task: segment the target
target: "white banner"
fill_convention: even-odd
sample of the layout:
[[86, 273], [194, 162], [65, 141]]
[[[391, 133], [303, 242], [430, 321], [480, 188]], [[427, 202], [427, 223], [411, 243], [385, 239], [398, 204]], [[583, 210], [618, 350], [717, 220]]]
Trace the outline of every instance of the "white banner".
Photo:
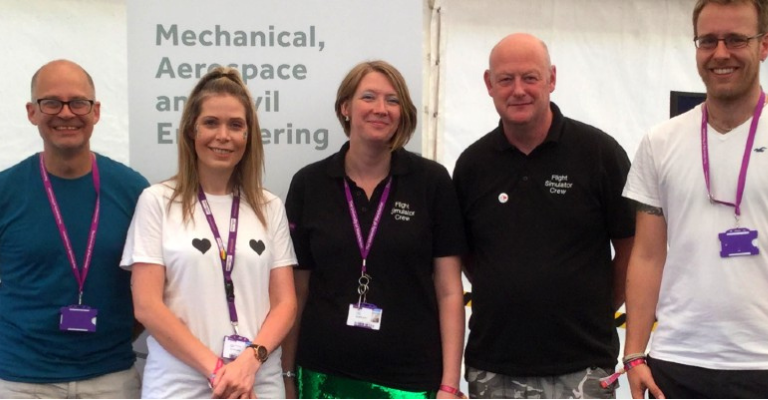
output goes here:
[[[292, 175], [301, 167], [336, 152], [346, 139], [333, 110], [337, 88], [344, 75], [356, 64], [363, 60], [383, 59], [397, 67], [405, 77], [415, 103], [420, 111], [422, 83], [423, 4], [418, 0], [262, 0], [254, 1], [232, 0], [176, 0], [170, 1], [132, 0], [127, 2], [129, 112], [130, 132], [130, 164], [154, 183], [171, 177], [177, 169], [177, 130], [186, 98], [197, 81], [215, 65], [229, 65], [238, 69], [252, 92], [258, 111], [266, 155], [266, 188], [284, 198]], [[420, 153], [421, 141], [418, 128], [408, 149]]]

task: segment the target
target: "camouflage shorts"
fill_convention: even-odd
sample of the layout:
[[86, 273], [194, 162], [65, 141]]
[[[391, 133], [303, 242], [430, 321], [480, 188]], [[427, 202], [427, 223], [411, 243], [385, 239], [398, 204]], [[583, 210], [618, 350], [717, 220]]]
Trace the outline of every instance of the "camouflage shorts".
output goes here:
[[601, 368], [589, 368], [573, 373], [557, 376], [531, 377], [513, 377], [480, 370], [467, 366], [466, 371], [466, 379], [468, 383], [470, 398], [496, 399], [500, 398], [519, 399], [557, 398], [565, 399], [570, 398], [578, 399], [593, 398], [613, 399], [616, 395], [615, 391], [618, 386], [618, 381], [607, 388], [600, 387], [599, 379], [614, 373]]

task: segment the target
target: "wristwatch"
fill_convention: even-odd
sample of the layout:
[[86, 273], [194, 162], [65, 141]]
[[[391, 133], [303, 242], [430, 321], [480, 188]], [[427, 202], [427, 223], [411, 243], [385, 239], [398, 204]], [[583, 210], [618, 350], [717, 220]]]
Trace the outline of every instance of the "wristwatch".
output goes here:
[[256, 360], [263, 364], [267, 361], [269, 355], [268, 352], [267, 348], [263, 346], [258, 344], [253, 343], [247, 346], [250, 348], [253, 348], [254, 352], [254, 356]]

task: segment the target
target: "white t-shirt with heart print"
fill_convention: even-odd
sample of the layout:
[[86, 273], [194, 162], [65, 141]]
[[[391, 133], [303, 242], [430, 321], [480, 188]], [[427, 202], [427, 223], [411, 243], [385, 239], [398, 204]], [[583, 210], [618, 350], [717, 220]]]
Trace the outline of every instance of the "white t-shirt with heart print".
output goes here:
[[[120, 266], [129, 270], [134, 263], [151, 263], [165, 266], [166, 282], [163, 295], [165, 304], [189, 329], [196, 337], [216, 354], [221, 354], [224, 337], [233, 333], [225, 295], [224, 278], [217, 245], [201, 207], [196, 204], [192, 221], [183, 224], [181, 204], [177, 201], [168, 209], [168, 203], [173, 190], [173, 182], [164, 182], [149, 187], [141, 194], [128, 234]], [[287, 267], [297, 264], [282, 200], [265, 190], [267, 228], [262, 225], [246, 201], [241, 200], [240, 205], [234, 268], [232, 272], [239, 334], [250, 339], [255, 338], [269, 311], [269, 276], [272, 268]], [[199, 398], [210, 397], [211, 393], [206, 377], [169, 354], [151, 335], [147, 341], [149, 353], [144, 373], [142, 397], [157, 398]], [[280, 348], [273, 352], [257, 374], [255, 390], [259, 397], [284, 397], [283, 381], [281, 375]], [[232, 197], [205, 194], [225, 247], [228, 239]]]

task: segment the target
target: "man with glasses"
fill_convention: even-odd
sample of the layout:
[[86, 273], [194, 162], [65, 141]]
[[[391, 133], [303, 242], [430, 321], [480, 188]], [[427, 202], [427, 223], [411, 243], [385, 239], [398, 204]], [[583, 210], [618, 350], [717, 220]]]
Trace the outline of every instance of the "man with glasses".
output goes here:
[[[628, 271], [627, 288], [627, 331], [624, 360], [633, 397], [641, 399], [647, 389], [656, 398], [765, 398], [768, 394], [768, 172], [768, 126], [762, 113], [766, 98], [759, 83], [759, 65], [768, 55], [768, 5], [765, 0], [699, 0], [694, 8], [693, 21], [698, 71], [706, 87], [707, 98], [704, 104], [651, 130], [642, 140], [624, 190], [624, 195], [638, 203], [636, 237]], [[655, 319], [659, 319], [649, 354], [645, 353]]]
[[93, 80], [83, 68], [69, 61], [57, 60], [44, 65], [34, 74], [31, 85], [32, 99], [26, 106], [28, 118], [37, 128], [43, 141], [43, 150], [0, 173], [0, 344], [0, 398], [137, 398], [140, 393], [139, 375], [133, 367], [132, 334], [134, 322], [130, 289], [130, 273], [119, 268], [120, 257], [137, 198], [148, 183], [142, 176], [124, 165], [91, 151], [89, 141], [100, 114], [100, 103], [96, 101]]

